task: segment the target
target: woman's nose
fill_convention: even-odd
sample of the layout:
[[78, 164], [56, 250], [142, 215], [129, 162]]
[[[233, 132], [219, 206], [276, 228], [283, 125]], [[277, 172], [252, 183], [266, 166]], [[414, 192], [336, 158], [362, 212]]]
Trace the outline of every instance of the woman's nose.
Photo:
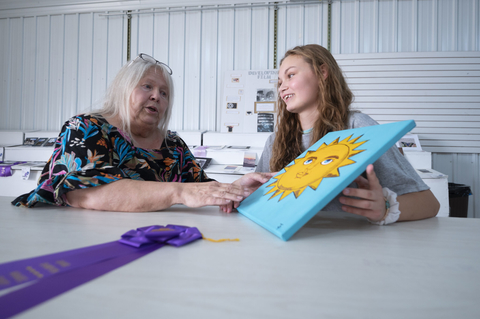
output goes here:
[[153, 91], [150, 98], [153, 101], [159, 101], [160, 97], [160, 96], [159, 92], [157, 92]]

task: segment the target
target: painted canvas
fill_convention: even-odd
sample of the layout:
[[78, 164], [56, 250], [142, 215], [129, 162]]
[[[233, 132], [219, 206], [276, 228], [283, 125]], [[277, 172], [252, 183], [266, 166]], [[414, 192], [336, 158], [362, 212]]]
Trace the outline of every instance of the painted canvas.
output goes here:
[[361, 174], [365, 171], [366, 167], [374, 162], [403, 136], [414, 128], [416, 123], [412, 120], [345, 130], [328, 133], [243, 201], [238, 208], [239, 212], [282, 239], [287, 240]]

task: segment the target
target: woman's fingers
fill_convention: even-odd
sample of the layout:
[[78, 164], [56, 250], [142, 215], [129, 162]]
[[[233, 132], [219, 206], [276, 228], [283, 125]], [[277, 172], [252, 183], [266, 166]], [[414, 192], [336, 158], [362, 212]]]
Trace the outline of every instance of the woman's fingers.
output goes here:
[[229, 203], [225, 205], [221, 205], [220, 208], [224, 213], [230, 213], [232, 212], [234, 208], [238, 207], [238, 203], [240, 202], [236, 202], [230, 201]]
[[384, 215], [386, 210], [385, 205], [385, 201], [383, 195], [382, 188], [374, 171], [373, 165], [368, 165], [366, 171], [367, 179], [360, 177], [355, 180], [360, 188], [347, 188], [343, 190], [343, 195], [347, 196], [349, 197], [340, 197], [340, 203], [343, 204], [342, 209], [347, 212], [367, 217], [372, 220], [380, 220]]
[[232, 184], [221, 183], [217, 182], [197, 183], [185, 183], [182, 203], [190, 207], [197, 207], [213, 205], [219, 206], [222, 211], [229, 213], [235, 208], [239, 206], [240, 202], [252, 193], [271, 178], [276, 173], [250, 173], [243, 176]]
[[212, 196], [228, 200], [235, 201], [243, 200], [245, 196], [245, 191], [244, 187], [236, 185], [230, 184], [225, 184], [217, 183], [219, 184], [215, 185], [211, 188], [210, 188]]
[[[240, 201], [244, 199], [246, 192], [242, 186], [230, 184], [224, 184], [216, 182], [208, 182], [206, 183], [183, 183], [184, 189], [182, 196], [183, 200], [182, 203], [190, 207], [197, 207], [213, 205], [219, 206], [223, 206], [235, 201]], [[224, 208], [228, 211], [228, 206]]]
[[257, 188], [268, 181], [275, 173], [249, 173], [244, 175], [233, 183], [233, 184], [240, 185], [246, 187], [255, 189]]
[[368, 180], [369, 185], [371, 189], [382, 189], [382, 187], [378, 178], [375, 173], [374, 168], [372, 164], [371, 164], [367, 166], [366, 172]]

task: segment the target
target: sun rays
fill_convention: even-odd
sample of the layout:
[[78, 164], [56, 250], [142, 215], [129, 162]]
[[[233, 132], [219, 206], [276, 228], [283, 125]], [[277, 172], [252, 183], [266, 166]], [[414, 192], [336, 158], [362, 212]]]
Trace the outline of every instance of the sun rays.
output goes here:
[[315, 191], [325, 177], [337, 177], [340, 173], [338, 168], [355, 163], [351, 157], [364, 151], [355, 149], [367, 141], [356, 142], [361, 136], [351, 140], [353, 134], [339, 142], [340, 137], [335, 140], [328, 145], [324, 143], [315, 151], [308, 151], [304, 157], [295, 159], [292, 165], [285, 167], [285, 172], [274, 177], [276, 181], [266, 187], [273, 187], [265, 195], [273, 193], [269, 200], [280, 194], [279, 202], [293, 192], [297, 199], [308, 186]]

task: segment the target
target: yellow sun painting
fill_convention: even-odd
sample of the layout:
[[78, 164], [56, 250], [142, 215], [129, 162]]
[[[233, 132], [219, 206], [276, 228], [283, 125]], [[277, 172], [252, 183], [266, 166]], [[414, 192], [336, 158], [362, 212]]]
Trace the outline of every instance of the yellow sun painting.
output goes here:
[[266, 187], [273, 187], [265, 195], [273, 193], [269, 200], [280, 194], [282, 194], [279, 200], [280, 201], [291, 193], [293, 193], [297, 199], [309, 185], [315, 191], [325, 177], [338, 177], [339, 173], [338, 168], [356, 163], [349, 158], [365, 150], [354, 150], [367, 141], [356, 142], [361, 136], [351, 140], [353, 134], [339, 142], [340, 137], [328, 145], [324, 143], [315, 151], [308, 151], [304, 157], [295, 159], [292, 165], [285, 167], [285, 172], [274, 177], [276, 181]]

